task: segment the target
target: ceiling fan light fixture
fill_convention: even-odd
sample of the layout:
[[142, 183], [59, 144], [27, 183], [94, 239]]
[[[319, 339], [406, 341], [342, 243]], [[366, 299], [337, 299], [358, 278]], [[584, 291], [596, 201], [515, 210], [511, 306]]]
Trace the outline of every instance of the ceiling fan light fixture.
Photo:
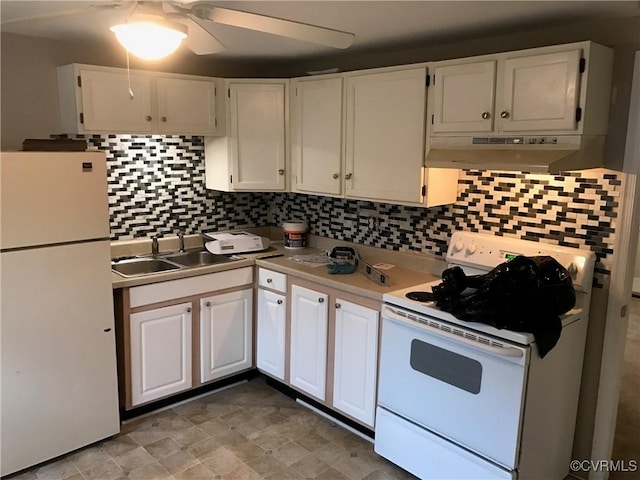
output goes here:
[[183, 39], [187, 37], [187, 28], [181, 24], [167, 21], [160, 17], [151, 18], [146, 14], [143, 18], [132, 17], [127, 23], [111, 27], [110, 30], [114, 32], [119, 43], [133, 55], [146, 60], [157, 60], [165, 57], [177, 50]]

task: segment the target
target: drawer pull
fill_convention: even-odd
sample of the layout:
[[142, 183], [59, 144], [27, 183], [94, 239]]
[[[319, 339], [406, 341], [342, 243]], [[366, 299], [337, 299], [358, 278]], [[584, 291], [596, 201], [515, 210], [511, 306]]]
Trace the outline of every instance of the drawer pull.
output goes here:
[[489, 119], [490, 117], [490, 113], [485, 111], [485, 112], [482, 113], [482, 118], [485, 119]]
[[267, 278], [267, 283], [271, 283], [274, 281], [270, 278]]
[[318, 301], [319, 303], [323, 303], [324, 302], [324, 298], [319, 298]]
[[336, 303], [335, 306], [336, 309], [340, 309], [341, 308], [341, 304], [340, 303]]

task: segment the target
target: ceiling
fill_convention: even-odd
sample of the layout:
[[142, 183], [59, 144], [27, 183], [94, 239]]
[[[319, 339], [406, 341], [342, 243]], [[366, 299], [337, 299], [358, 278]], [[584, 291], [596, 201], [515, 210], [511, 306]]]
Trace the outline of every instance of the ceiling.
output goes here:
[[[355, 34], [355, 41], [348, 51], [361, 52], [378, 48], [422, 42], [436, 42], [448, 39], [501, 33], [518, 29], [557, 25], [563, 22], [599, 19], [606, 23], [606, 17], [627, 17], [640, 15], [640, 1], [550, 1], [401, 1], [274, 1], [215, 1], [197, 2], [322, 26]], [[0, 0], [0, 31], [57, 40], [103, 44], [113, 44], [113, 35], [108, 27], [123, 21], [131, 11], [132, 1], [58, 1]], [[226, 48], [215, 56], [228, 59], [269, 58], [290, 58], [322, 56], [334, 52], [334, 48], [220, 24], [212, 24], [209, 29]], [[194, 3], [187, 0], [179, 0], [174, 3], [187, 5]]]

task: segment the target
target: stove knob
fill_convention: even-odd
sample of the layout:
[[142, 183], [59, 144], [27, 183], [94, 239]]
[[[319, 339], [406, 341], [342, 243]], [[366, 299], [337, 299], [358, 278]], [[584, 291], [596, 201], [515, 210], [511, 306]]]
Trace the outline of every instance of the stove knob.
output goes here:
[[460, 241], [458, 241], [454, 244], [453, 248], [454, 252], [459, 252], [464, 248], [464, 244]]
[[477, 248], [475, 244], [470, 244], [467, 248], [467, 254], [472, 255], [476, 252]]

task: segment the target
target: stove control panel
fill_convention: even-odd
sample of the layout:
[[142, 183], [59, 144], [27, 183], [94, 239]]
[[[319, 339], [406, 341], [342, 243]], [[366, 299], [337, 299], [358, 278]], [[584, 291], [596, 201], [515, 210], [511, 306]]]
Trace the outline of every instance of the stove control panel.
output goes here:
[[575, 286], [584, 291], [590, 291], [596, 254], [587, 249], [580, 249], [554, 245], [508, 237], [496, 236], [471, 232], [458, 231], [453, 233], [446, 258], [449, 266], [458, 265], [487, 271], [519, 255], [530, 256], [551, 256], [566, 268], [571, 275]]

